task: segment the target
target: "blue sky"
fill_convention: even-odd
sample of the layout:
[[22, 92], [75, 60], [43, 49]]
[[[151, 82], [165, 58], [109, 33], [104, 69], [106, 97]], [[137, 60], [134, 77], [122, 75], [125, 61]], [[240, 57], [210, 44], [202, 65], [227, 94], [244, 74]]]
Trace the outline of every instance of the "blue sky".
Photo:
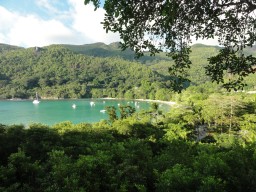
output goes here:
[[77, 45], [99, 42], [103, 42], [108, 44], [112, 42], [119, 41], [119, 35], [111, 33], [106, 34], [100, 22], [103, 21], [104, 15], [104, 10], [101, 8], [94, 12], [94, 7], [91, 5], [84, 6], [83, 0], [0, 0], [0, 43], [4, 43], [26, 47], [41, 46], [46, 46], [52, 44], [79, 44]]
[[[52, 44], [74, 44], [79, 45], [99, 42], [103, 42], [107, 44], [118, 41], [120, 41], [118, 34], [114, 34], [110, 32], [107, 34], [100, 23], [104, 17], [104, 11], [101, 7], [95, 11], [92, 4], [85, 6], [83, 0], [0, 0], [0, 43], [10, 44], [24, 47], [45, 46]], [[198, 41], [199, 43], [216, 44], [216, 41]]]

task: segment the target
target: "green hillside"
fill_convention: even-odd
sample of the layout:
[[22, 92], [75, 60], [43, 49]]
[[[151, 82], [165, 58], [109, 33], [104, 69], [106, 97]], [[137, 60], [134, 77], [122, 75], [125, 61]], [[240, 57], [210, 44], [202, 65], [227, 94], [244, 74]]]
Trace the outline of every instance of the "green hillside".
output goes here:
[[[208, 59], [210, 57], [218, 54], [218, 52], [221, 48], [217, 46], [209, 46], [201, 44], [196, 44], [191, 47], [191, 51], [190, 58], [192, 63], [191, 68], [187, 71], [188, 75], [188, 77], [191, 81], [191, 85], [200, 85], [205, 83], [206, 82], [211, 82], [211, 79], [207, 76], [205, 74], [205, 67], [209, 64]], [[168, 75], [168, 69], [174, 62], [170, 60], [171, 61], [165, 61], [161, 60], [156, 63], [157, 64], [150, 65], [150, 68], [162, 74], [167, 75]], [[256, 89], [256, 78], [255, 74], [251, 74], [251, 75], [245, 78], [245, 83], [248, 85], [244, 88], [247, 90]], [[247, 55], [256, 55], [256, 46], [248, 48], [246, 48], [245, 53]]]
[[14, 50], [22, 49], [24, 48], [16, 46], [5, 44], [0, 43], [0, 53], [9, 51]]
[[[203, 44], [197, 44], [193, 46], [192, 47], [192, 51], [190, 56], [191, 62], [192, 60], [192, 65], [189, 71], [188, 70], [188, 75], [191, 80], [192, 83], [198, 85], [205, 82], [206, 81], [210, 81], [209, 77], [206, 77], [204, 68], [207, 64], [208, 63], [207, 58], [211, 56], [216, 55], [220, 47], [201, 45]], [[170, 60], [171, 61], [164, 61], [162, 60], [157, 63], [150, 66], [153, 70], [160, 72], [162, 74], [168, 75], [168, 69], [174, 62]]]
[[169, 99], [165, 91], [169, 91], [168, 82], [168, 76], [161, 75], [141, 63], [124, 60], [120, 58], [103, 58], [83, 55], [75, 53], [64, 47], [59, 45], [53, 45], [48, 47], [38, 48], [18, 49], [18, 50], [6, 52], [0, 54], [0, 97], [4, 99], [13, 97], [24, 98], [28, 98], [32, 96], [37, 92], [44, 98], [77, 98], [100, 97], [140, 98], [163, 99]]
[[161, 60], [165, 60], [169, 61], [172, 60], [164, 55], [166, 54], [159, 54], [152, 58], [149, 54], [145, 53], [144, 57], [139, 58], [135, 58], [135, 52], [130, 49], [125, 50], [123, 51], [121, 50], [119, 42], [115, 42], [108, 45], [107, 45], [103, 43], [98, 43], [79, 45], [66, 45], [68, 44], [61, 45], [64, 47], [74, 52], [79, 53], [90, 56], [101, 57], [105, 58], [106, 57], [119, 57], [126, 60], [135, 61], [141, 62], [141, 63], [149, 65], [156, 63]]
[[[86, 55], [90, 56], [103, 57], [103, 58], [108, 57], [118, 57], [127, 60], [132, 61], [136, 61], [145, 64], [155, 71], [156, 71], [163, 75], [168, 76], [169, 75], [168, 70], [173, 63], [172, 59], [166, 56], [165, 53], [160, 53], [155, 56], [151, 56], [145, 52], [144, 56], [138, 59], [135, 58], [135, 53], [131, 50], [127, 50], [121, 51], [120, 47], [118, 42], [107, 45], [103, 43], [99, 43], [80, 45], [62, 45], [72, 51]], [[216, 55], [221, 48], [217, 46], [209, 46], [201, 44], [196, 44], [191, 47], [191, 51], [190, 58], [192, 62], [192, 66], [188, 71], [188, 76], [191, 81], [192, 85], [199, 85], [205, 82], [209, 82], [212, 80], [205, 75], [205, 68], [208, 64], [208, 58], [212, 56]], [[256, 78], [252, 75], [245, 79], [248, 85], [245, 89], [253, 89], [255, 85], [254, 86], [254, 82]], [[256, 55], [256, 46], [245, 49], [245, 55], [251, 55], [249, 54]]]
[[[168, 69], [174, 62], [163, 53], [161, 53], [151, 58], [146, 52], [144, 57], [136, 60], [134, 57], [134, 52], [130, 50], [121, 51], [119, 47], [119, 43], [114, 43], [107, 45], [103, 43], [96, 43], [85, 45], [53, 45], [45, 47], [23, 48], [4, 44], [0, 44], [0, 98], [4, 99], [16, 97], [19, 98], [31, 98], [37, 91], [44, 98], [82, 98], [99, 97], [142, 98], [168, 100], [171, 98], [170, 79]], [[208, 64], [207, 58], [217, 54], [220, 48], [216, 46], [208, 46], [200, 44], [192, 45], [192, 51], [190, 57], [192, 65], [188, 72], [188, 76], [191, 81], [191, 85], [202, 85], [207, 82], [211, 82], [210, 78], [205, 75], [205, 68]], [[246, 90], [254, 90], [256, 79], [254, 74], [246, 78], [247, 85]], [[246, 54], [255, 54], [256, 47], [246, 49]]]

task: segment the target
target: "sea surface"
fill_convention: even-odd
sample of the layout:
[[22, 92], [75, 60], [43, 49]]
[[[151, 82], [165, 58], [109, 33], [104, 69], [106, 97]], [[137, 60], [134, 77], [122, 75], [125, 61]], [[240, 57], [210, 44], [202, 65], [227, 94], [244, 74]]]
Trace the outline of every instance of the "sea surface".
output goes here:
[[[142, 110], [148, 110], [151, 104], [149, 102], [141, 101], [124, 100], [94, 99], [82, 99], [78, 100], [41, 100], [39, 104], [33, 104], [31, 100], [5, 100], [0, 101], [0, 124], [10, 125], [15, 124], [21, 124], [28, 125], [34, 123], [40, 123], [48, 125], [53, 125], [60, 122], [66, 121], [70, 121], [75, 124], [83, 122], [91, 123], [98, 122], [103, 119], [108, 119], [108, 116], [106, 112], [104, 112], [106, 106], [114, 106], [118, 109], [118, 105], [129, 105], [136, 108], [137, 111]], [[162, 104], [160, 104], [164, 110], [168, 110], [169, 106]]]

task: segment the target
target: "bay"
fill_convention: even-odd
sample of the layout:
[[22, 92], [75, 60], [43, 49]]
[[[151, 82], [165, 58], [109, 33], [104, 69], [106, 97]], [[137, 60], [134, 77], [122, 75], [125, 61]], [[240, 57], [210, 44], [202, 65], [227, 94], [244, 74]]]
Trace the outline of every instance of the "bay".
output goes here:
[[[18, 100], [10, 101], [8, 100], [0, 101], [0, 124], [10, 125], [13, 124], [21, 124], [28, 125], [34, 123], [40, 123], [48, 125], [52, 125], [61, 122], [66, 121], [70, 121], [75, 124], [79, 123], [84, 122], [90, 123], [97, 122], [104, 119], [108, 119], [107, 113], [103, 111], [106, 106], [114, 106], [118, 109], [118, 105], [129, 105], [135, 107], [137, 111], [142, 109], [146, 110], [150, 108], [150, 102], [137, 101], [100, 99], [82, 99], [80, 100], [43, 100], [38, 104], [34, 104], [29, 100]], [[75, 107], [71, 106], [75, 105]]]

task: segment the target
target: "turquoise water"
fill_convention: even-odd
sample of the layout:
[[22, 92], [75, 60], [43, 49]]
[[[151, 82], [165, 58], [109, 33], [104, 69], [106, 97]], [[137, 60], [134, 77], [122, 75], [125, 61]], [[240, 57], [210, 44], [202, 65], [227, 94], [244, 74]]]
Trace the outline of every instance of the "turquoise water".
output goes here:
[[[136, 103], [135, 105], [135, 101], [119, 100], [110, 100], [96, 99], [92, 100], [88, 99], [81, 100], [43, 100], [38, 104], [33, 104], [32, 101], [25, 100], [17, 101], [0, 101], [0, 124], [5, 124], [9, 125], [14, 124], [21, 124], [28, 125], [32, 123], [41, 123], [51, 125], [61, 122], [66, 121], [70, 121], [75, 124], [77, 123], [86, 122], [90, 123], [97, 122], [103, 119], [108, 119], [107, 113], [100, 110], [104, 110], [106, 106], [114, 106], [118, 109], [118, 105], [129, 105], [135, 107], [137, 111], [144, 109], [146, 110], [150, 108], [150, 103], [141, 101]], [[75, 103], [76, 108], [71, 107]], [[91, 105], [91, 102], [94, 102], [94, 105]]]

